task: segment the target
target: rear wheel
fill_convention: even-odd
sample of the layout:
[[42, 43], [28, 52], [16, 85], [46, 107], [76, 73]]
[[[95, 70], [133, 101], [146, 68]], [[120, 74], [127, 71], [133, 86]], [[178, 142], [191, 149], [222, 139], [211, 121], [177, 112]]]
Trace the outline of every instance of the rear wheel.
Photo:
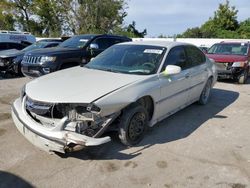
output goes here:
[[138, 104], [133, 104], [124, 110], [120, 120], [119, 129], [119, 137], [122, 143], [128, 146], [132, 146], [137, 144], [143, 139], [145, 132], [146, 129], [148, 125], [148, 114], [144, 107]]
[[198, 102], [199, 104], [203, 105], [207, 104], [208, 101], [210, 96], [210, 93], [212, 85], [212, 78], [209, 78], [207, 81], [206, 85], [204, 87], [200, 96], [200, 98]]

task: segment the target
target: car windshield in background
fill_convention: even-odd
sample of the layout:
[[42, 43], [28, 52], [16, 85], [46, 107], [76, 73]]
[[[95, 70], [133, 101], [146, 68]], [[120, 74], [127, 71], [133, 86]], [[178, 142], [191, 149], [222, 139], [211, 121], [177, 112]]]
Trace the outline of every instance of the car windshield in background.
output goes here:
[[58, 47], [67, 48], [80, 48], [84, 47], [87, 42], [89, 41], [90, 37], [78, 36], [74, 36], [76, 37], [73, 37], [69, 39], [68, 39], [59, 45], [58, 46]]
[[216, 44], [211, 47], [208, 51], [208, 54], [214, 54], [231, 55], [247, 55], [248, 47], [249, 46], [245, 43], [229, 43], [225, 44], [221, 43], [222, 44]]
[[49, 43], [45, 42], [37, 42], [21, 50], [24, 52], [33, 50], [41, 48], [43, 48]]
[[139, 45], [128, 45], [122, 44], [124, 45], [116, 45], [109, 48], [105, 51], [92, 60], [84, 67], [88, 68], [102, 70], [106, 71], [123, 73], [130, 74], [147, 75], [156, 73], [166, 50], [166, 48], [157, 46]]

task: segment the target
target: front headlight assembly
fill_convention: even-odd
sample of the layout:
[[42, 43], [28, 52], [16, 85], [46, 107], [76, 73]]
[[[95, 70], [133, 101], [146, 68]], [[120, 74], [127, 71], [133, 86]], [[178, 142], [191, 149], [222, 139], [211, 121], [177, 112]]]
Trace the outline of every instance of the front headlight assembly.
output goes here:
[[246, 61], [240, 61], [238, 62], [234, 62], [232, 65], [232, 67], [245, 67], [248, 62]]
[[20, 97], [22, 100], [24, 96], [25, 96], [26, 92], [26, 84], [22, 87], [20, 95]]
[[56, 58], [55, 56], [42, 56], [40, 60], [40, 63], [53, 62], [57, 59]]

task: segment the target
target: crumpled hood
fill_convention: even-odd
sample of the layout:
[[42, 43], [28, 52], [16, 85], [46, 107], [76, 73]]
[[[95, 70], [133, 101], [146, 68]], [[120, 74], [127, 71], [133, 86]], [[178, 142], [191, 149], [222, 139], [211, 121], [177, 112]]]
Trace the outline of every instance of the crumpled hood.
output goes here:
[[223, 55], [219, 54], [221, 55], [215, 54], [206, 54], [209, 58], [213, 59], [215, 62], [219, 62], [223, 63], [228, 62], [245, 61], [247, 60], [247, 56], [237, 55]]
[[18, 56], [18, 55], [24, 53], [22, 51], [15, 49], [9, 49], [11, 50], [6, 50], [0, 51], [0, 58], [8, 58]]
[[94, 101], [99, 98], [120, 88], [144, 78], [144, 76], [140, 75], [135, 75], [115, 73], [97, 70], [80, 67], [76, 67], [67, 69], [46, 75], [38, 78], [30, 82], [26, 86], [26, 93], [31, 99], [43, 102], [62, 103], [89, 103]]
[[79, 51], [79, 49], [77, 48], [65, 48], [57, 47], [53, 47], [51, 48], [45, 48], [37, 49], [27, 52], [26, 55], [39, 56], [43, 55], [47, 56], [50, 55], [54, 55], [66, 53], [70, 54], [71, 53], [75, 51]]

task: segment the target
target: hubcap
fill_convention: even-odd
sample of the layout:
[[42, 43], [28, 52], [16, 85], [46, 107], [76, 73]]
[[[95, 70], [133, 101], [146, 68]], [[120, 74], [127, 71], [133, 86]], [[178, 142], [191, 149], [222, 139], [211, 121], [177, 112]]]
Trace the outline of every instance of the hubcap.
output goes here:
[[136, 113], [132, 118], [130, 122], [128, 133], [128, 135], [131, 140], [131, 141], [135, 141], [139, 139], [142, 135], [142, 134], [144, 131], [145, 125], [145, 121], [146, 117], [144, 113]]

